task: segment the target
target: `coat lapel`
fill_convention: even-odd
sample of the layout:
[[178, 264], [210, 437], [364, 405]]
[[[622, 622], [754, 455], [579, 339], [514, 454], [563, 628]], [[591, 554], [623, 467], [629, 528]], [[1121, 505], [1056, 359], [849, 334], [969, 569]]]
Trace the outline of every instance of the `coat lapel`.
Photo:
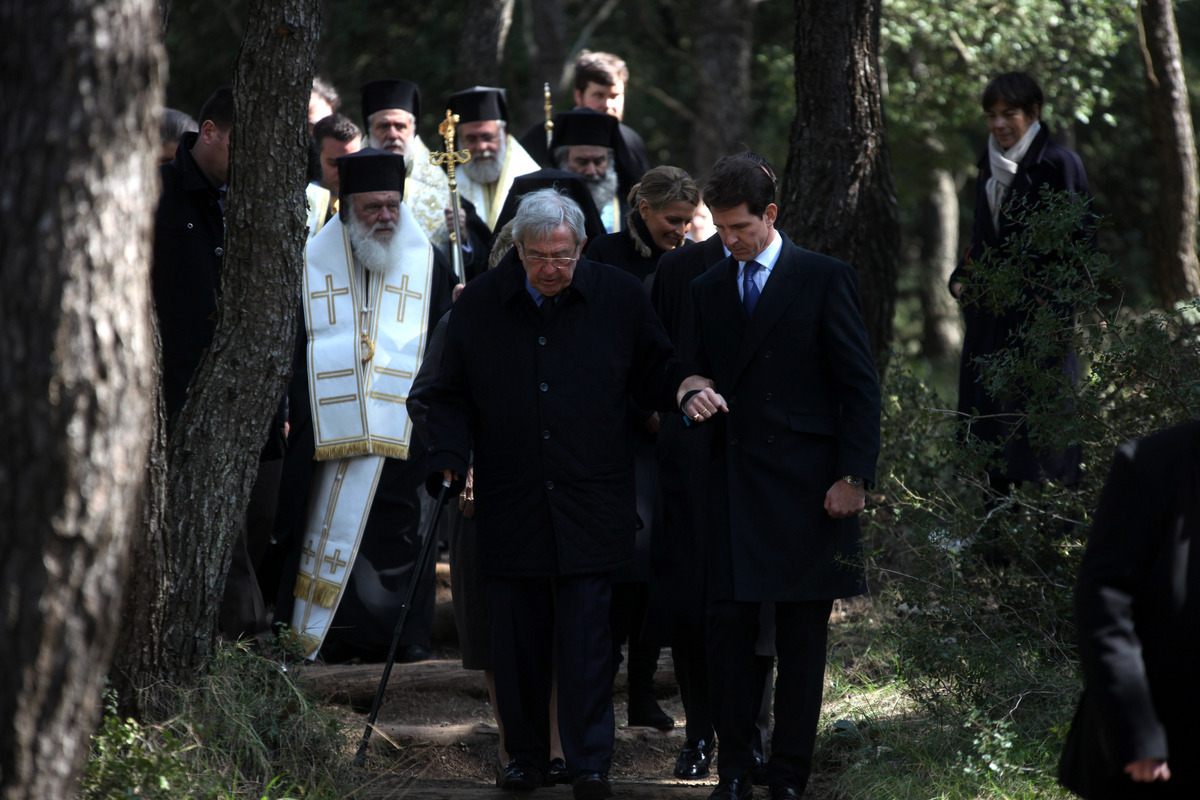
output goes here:
[[736, 288], [736, 261], [733, 272], [733, 296], [736, 300], [743, 326], [737, 332], [741, 339], [731, 376], [731, 385], [735, 384], [755, 353], [774, 330], [781, 317], [797, 296], [808, 278], [800, 268], [795, 248], [787, 237], [777, 231], [782, 238], [782, 248], [776, 263], [763, 289], [753, 316], [748, 321]]

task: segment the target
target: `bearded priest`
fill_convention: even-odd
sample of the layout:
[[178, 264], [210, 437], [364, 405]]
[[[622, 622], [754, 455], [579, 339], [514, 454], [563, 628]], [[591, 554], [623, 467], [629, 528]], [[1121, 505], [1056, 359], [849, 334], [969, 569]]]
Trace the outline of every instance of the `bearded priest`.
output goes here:
[[404, 202], [405, 159], [397, 154], [369, 148], [337, 159], [342, 194], [339, 211], [307, 245], [303, 290], [306, 344], [296, 368], [305, 372], [308, 396], [293, 391], [290, 486], [299, 487], [285, 501], [304, 513], [291, 532], [290, 553], [275, 619], [291, 624], [310, 659], [320, 653], [326, 661], [384, 661], [411, 580], [420, 581], [398, 657], [402, 662], [429, 659], [434, 599], [433, 573], [416, 577], [422, 503], [418, 490], [426, 473], [424, 444], [414, 434], [404, 403], [425, 352], [430, 328], [449, 309], [454, 280], [445, 259], [431, 244]]

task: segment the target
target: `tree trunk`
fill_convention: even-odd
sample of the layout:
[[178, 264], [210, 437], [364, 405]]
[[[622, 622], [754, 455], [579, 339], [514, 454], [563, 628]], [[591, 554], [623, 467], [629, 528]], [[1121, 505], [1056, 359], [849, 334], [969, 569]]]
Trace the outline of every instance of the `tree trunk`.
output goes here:
[[561, 0], [526, 0], [523, 9], [526, 48], [530, 51], [530, 77], [520, 118], [524, 120], [523, 124], [514, 126], [514, 131], [518, 136], [533, 124], [544, 122], [544, 83], [549, 82], [556, 113], [564, 109], [559, 107], [558, 100], [563, 88], [564, 63], [567, 56], [566, 29]]
[[714, 0], [705, 7], [697, 48], [703, 67], [700, 78], [703, 87], [699, 94], [697, 116], [705, 123], [692, 126], [692, 140], [689, 144], [690, 161], [705, 175], [717, 160], [723, 156], [743, 149], [748, 138], [747, 122], [749, 114], [753, 0]]
[[169, 602], [164, 608], [137, 612], [122, 635], [123, 662], [131, 671], [123, 679], [136, 688], [159, 681], [168, 685], [188, 685], [214, 647], [218, 612], [233, 545], [242, 526], [261, 451], [291, 370], [305, 238], [305, 174], [307, 162], [307, 106], [321, 19], [319, 0], [250, 0], [248, 24], [235, 71], [235, 124], [232, 143], [220, 316], [212, 343], [192, 380], [188, 400], [172, 429], [167, 452], [168, 473], [165, 519], [160, 543], [151, 530], [142, 544], [148, 563], [138, 565], [135, 590], [153, 598], [169, 586]]
[[929, 359], [944, 361], [956, 355], [961, 349], [963, 333], [959, 310], [948, 289], [949, 279], [956, 265], [958, 254], [959, 206], [955, 179], [951, 172], [942, 168], [931, 168], [928, 173], [929, 192], [921, 203], [920, 222], [920, 245], [918, 290], [923, 314], [922, 353]]
[[1196, 242], [1200, 185], [1197, 173], [1197, 153], [1177, 29], [1171, 0], [1142, 0], [1139, 4], [1139, 25], [1143, 48], [1151, 125], [1159, 184], [1155, 231], [1152, 241], [1155, 275], [1160, 301], [1166, 306], [1200, 295], [1200, 268], [1197, 261]]
[[456, 90], [465, 89], [475, 85], [496, 85], [505, 46], [512, 20], [514, 0], [471, 0], [466, 13], [466, 19], [459, 42], [457, 65]]
[[10, 2], [0, 3], [0, 28], [20, 33], [7, 44], [7, 68], [2, 77], [5, 112], [0, 144], [7, 173], [0, 187], [0, 232], [5, 256], [0, 265], [0, 499], [0, 653], [0, 799], [71, 797], [99, 714], [105, 672], [112, 655], [130, 546], [139, 520], [139, 496], [144, 479], [155, 382], [148, 273], [153, 205], [157, 198], [158, 109], [162, 107], [163, 55], [158, 8], [152, 0]]
[[879, 52], [880, 0], [848, 0], [842, 4], [797, 0], [795, 7], [796, 112], [781, 197], [781, 228], [800, 246], [842, 259], [856, 267], [860, 278], [864, 317], [880, 376], [890, 354], [893, 310], [895, 306], [899, 239], [898, 213], [880, 101]]

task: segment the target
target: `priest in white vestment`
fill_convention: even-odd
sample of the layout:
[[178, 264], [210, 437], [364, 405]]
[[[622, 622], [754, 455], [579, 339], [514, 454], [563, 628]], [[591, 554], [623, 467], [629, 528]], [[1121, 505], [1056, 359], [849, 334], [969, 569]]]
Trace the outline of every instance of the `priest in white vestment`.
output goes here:
[[443, 211], [449, 199], [449, 185], [447, 175], [441, 168], [430, 163], [430, 151], [417, 133], [421, 104], [419, 87], [411, 81], [390, 78], [369, 82], [362, 87], [362, 111], [370, 147], [405, 156], [406, 172], [403, 202], [420, 225], [426, 236], [434, 246], [444, 250], [448, 244], [448, 234]]
[[[404, 403], [426, 348], [428, 329], [447, 310], [453, 282], [444, 262], [402, 200], [405, 181], [404, 159], [385, 151], [365, 149], [337, 160], [342, 193], [339, 211], [307, 245], [303, 292], [307, 345], [305, 365], [311, 413], [311, 430], [300, 447], [312, 463], [302, 541], [297, 542], [290, 622], [310, 658], [382, 660], [416, 568], [420, 530], [421, 505], [417, 493], [424, 471], [424, 446], [414, 436]], [[401, 661], [429, 657], [428, 625], [417, 619], [413, 627], [426, 629], [417, 639], [402, 640]], [[426, 593], [432, 598], [433, 583], [421, 576], [414, 612]]]
[[470, 153], [471, 159], [457, 168], [456, 177], [460, 197], [470, 202], [490, 233], [496, 231], [496, 223], [515, 178], [538, 170], [539, 166], [508, 131], [508, 111], [506, 91], [501, 88], [477, 86], [451, 95], [448, 101], [449, 109], [458, 116], [458, 144]]

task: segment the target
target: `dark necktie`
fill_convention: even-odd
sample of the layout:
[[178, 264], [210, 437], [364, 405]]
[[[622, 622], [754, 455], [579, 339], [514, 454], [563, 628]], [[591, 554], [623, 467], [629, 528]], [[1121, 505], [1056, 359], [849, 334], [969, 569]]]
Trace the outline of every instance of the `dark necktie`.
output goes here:
[[752, 315], [760, 295], [760, 291], [753, 277], [762, 266], [756, 261], [749, 261], [744, 264], [743, 289], [743, 303], [748, 317]]

